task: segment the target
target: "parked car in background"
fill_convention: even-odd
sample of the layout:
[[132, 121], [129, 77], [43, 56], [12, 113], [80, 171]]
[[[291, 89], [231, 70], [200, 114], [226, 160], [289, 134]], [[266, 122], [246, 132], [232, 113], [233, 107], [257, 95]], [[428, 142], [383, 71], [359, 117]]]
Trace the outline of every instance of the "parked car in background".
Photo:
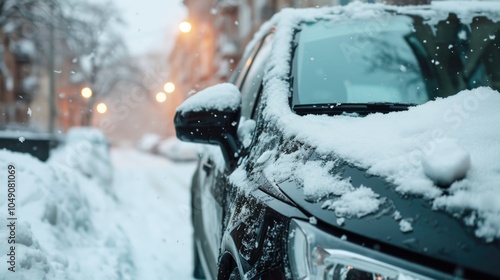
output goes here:
[[158, 152], [158, 145], [159, 147], [161, 141], [161, 137], [159, 135], [151, 133], [150, 133], [143, 135], [139, 140], [137, 144], [137, 148], [141, 151], [149, 153], [154, 153], [154, 154]]
[[172, 137], [162, 141], [158, 146], [158, 153], [163, 156], [175, 162], [195, 162], [198, 158], [198, 145], [190, 143], [183, 142], [174, 137]]
[[198, 151], [199, 145], [183, 142], [178, 139], [174, 137], [163, 139], [157, 134], [146, 134], [142, 136], [137, 144], [137, 148], [141, 151], [148, 153], [157, 154], [161, 156], [165, 157], [172, 161], [177, 162], [185, 162], [196, 161], [198, 158]]
[[57, 146], [61, 140], [57, 137], [51, 136], [50, 134], [38, 132], [29, 131], [5, 130], [0, 130], [0, 150], [4, 149], [16, 152], [26, 153], [31, 155], [37, 158], [42, 161], [46, 161], [49, 157], [51, 150]]
[[223, 279], [500, 279], [500, 162], [500, 129], [500, 93], [500, 4], [491, 2], [436, 2], [429, 6], [397, 7], [356, 3], [343, 7], [281, 11], [263, 26], [249, 45], [230, 83], [218, 85], [197, 93], [178, 107], [175, 122], [178, 139], [190, 142], [218, 145], [220, 150], [208, 148], [200, 159], [192, 183], [192, 220], [194, 228], [194, 276], [198, 278]]

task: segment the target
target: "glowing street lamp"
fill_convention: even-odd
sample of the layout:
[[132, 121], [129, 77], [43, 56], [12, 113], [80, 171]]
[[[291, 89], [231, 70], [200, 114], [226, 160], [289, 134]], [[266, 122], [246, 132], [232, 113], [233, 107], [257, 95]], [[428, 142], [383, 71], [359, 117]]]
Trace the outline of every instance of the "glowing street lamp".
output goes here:
[[107, 112], [107, 106], [106, 104], [101, 102], [102, 103], [99, 103], [96, 107], [97, 112], [101, 114], [103, 114]]
[[162, 103], [166, 101], [167, 97], [165, 93], [163, 92], [158, 92], [156, 95], [156, 100], [160, 103]]
[[179, 25], [179, 30], [183, 33], [189, 33], [191, 31], [192, 27], [192, 25], [187, 21], [182, 21]]
[[164, 89], [166, 93], [173, 93], [175, 90], [175, 86], [172, 82], [168, 82], [164, 85]]
[[86, 87], [82, 89], [81, 92], [82, 97], [86, 98], [87, 99], [91, 97], [92, 95], [92, 90], [88, 87]]

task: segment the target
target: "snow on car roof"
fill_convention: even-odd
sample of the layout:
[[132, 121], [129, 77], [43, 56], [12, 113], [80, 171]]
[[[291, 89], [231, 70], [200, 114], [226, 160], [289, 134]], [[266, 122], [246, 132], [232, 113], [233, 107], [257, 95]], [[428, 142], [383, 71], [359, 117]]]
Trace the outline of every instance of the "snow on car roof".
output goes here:
[[[300, 142], [312, 147], [319, 153], [338, 155], [350, 163], [367, 170], [371, 174], [384, 177], [396, 186], [396, 190], [401, 193], [422, 196], [428, 199], [436, 210], [440, 209], [450, 212], [470, 226], [474, 227], [476, 236], [490, 241], [500, 237], [500, 157], [500, 129], [492, 128], [500, 123], [500, 93], [486, 87], [461, 92], [454, 96], [429, 102], [406, 111], [386, 114], [372, 114], [362, 118], [346, 116], [297, 115], [292, 112], [289, 105], [290, 88], [288, 83], [291, 61], [290, 45], [295, 31], [301, 22], [321, 19], [342, 20], [349, 18], [375, 18], [383, 20], [389, 14], [387, 10], [421, 16], [430, 23], [446, 19], [450, 12], [455, 13], [462, 19], [469, 22], [476, 14], [486, 14], [492, 19], [498, 21], [500, 12], [500, 3], [466, 2], [434, 2], [431, 6], [399, 7], [376, 4], [355, 3], [347, 6], [316, 9], [286, 9], [276, 15], [261, 28], [247, 48], [247, 53], [265, 33], [276, 27], [274, 44], [266, 69], [263, 100], [268, 102], [262, 114], [265, 122], [273, 122], [286, 139]], [[376, 211], [378, 207], [364, 208], [357, 204], [344, 203], [341, 199], [349, 199], [349, 194], [362, 186], [347, 187], [343, 183], [333, 184], [330, 192], [340, 196], [327, 204], [326, 208], [337, 212], [350, 213], [346, 217], [362, 216]], [[312, 176], [318, 179], [327, 176], [335, 176], [321, 170], [308, 169], [308, 172], [292, 172], [305, 167], [292, 157], [289, 161], [281, 159], [268, 160], [267, 174], [283, 176], [280, 164], [286, 167], [290, 174], [303, 182], [308, 181], [299, 176]], [[451, 187], [446, 192], [435, 184], [442, 178], [453, 178]], [[364, 198], [371, 207], [377, 196], [363, 190], [368, 194], [355, 196], [361, 203]], [[241, 170], [237, 170], [231, 178], [235, 184], [245, 185], [245, 176], [241, 176]], [[315, 191], [309, 185], [303, 187], [309, 194]], [[318, 192], [324, 193], [326, 187], [320, 184]], [[428, 163], [437, 159], [441, 163], [437, 166]], [[342, 205], [342, 209], [336, 209], [334, 205]], [[335, 190], [336, 186], [343, 189]]]

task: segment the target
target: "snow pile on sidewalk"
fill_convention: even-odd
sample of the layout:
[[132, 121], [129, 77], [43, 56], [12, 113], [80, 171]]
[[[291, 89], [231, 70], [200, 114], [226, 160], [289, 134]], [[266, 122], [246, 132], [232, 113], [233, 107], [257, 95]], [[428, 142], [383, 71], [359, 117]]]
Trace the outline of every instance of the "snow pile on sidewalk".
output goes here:
[[[112, 198], [103, 192], [103, 187], [95, 179], [89, 178], [70, 166], [55, 162], [43, 163], [29, 155], [1, 150], [0, 155], [0, 170], [5, 170], [0, 175], [0, 180], [6, 183], [7, 167], [11, 163], [16, 169], [16, 207], [15, 214], [17, 218], [16, 235], [16, 254], [15, 273], [7, 270], [6, 241], [2, 247], [0, 278], [17, 279], [95, 279], [96, 274], [103, 279], [133, 279], [130, 273], [133, 269], [131, 263], [122, 260], [129, 258], [130, 245], [124, 233], [117, 228], [111, 229], [96, 221], [96, 207], [113, 203]], [[6, 199], [0, 200], [0, 209], [4, 209], [1, 219], [6, 220], [7, 206]], [[8, 240], [7, 231], [1, 230], [0, 240]]]
[[113, 176], [110, 156], [109, 151], [110, 147], [110, 143], [102, 132], [96, 129], [80, 127], [76, 127], [69, 130], [66, 137], [66, 144], [63, 148], [64, 151], [61, 152], [52, 157], [52, 160], [58, 161], [60, 166], [67, 166], [79, 171], [88, 177], [96, 179], [101, 185], [110, 186], [112, 182], [112, 176]]
[[115, 221], [129, 237], [131, 245], [133, 262], [137, 272], [133, 279], [191, 279], [192, 269], [192, 232], [190, 204], [190, 187], [192, 177], [196, 164], [192, 162], [188, 163], [173, 163], [160, 156], [154, 156], [135, 150], [114, 150], [111, 157], [115, 167], [115, 188], [117, 195], [118, 204], [110, 219]]
[[[0, 279], [146, 279], [187, 278], [190, 274], [190, 261], [191, 253], [189, 215], [189, 192], [187, 187], [171, 186], [178, 192], [175, 207], [159, 200], [160, 195], [150, 187], [149, 178], [155, 178], [156, 188], [161, 188], [161, 184], [170, 182], [165, 171], [165, 163], [154, 162], [160, 170], [152, 174], [138, 175], [145, 172], [136, 166], [124, 171], [120, 169], [114, 185], [110, 185], [109, 174], [90, 169], [99, 166], [111, 166], [108, 148], [101, 146], [106, 142], [94, 142], [90, 145], [68, 139], [67, 144], [56, 151], [46, 164], [29, 155], [0, 150], [0, 181], [7, 182], [7, 165], [14, 165], [16, 169], [16, 254], [15, 272], [7, 271], [8, 235], [7, 230], [0, 230], [0, 240], [4, 240], [0, 248]], [[193, 166], [189, 165], [182, 170], [172, 171], [182, 179], [174, 184], [187, 184]], [[169, 234], [168, 227], [169, 212], [178, 219], [174, 221], [179, 231]], [[7, 222], [7, 199], [1, 199], [0, 204], [0, 218]], [[173, 254], [180, 255], [183, 261], [178, 268], [172, 267]], [[135, 163], [137, 159], [124, 157], [119, 162]], [[146, 158], [141, 165], [146, 166], [150, 160]], [[186, 249], [179, 248], [179, 240]], [[91, 130], [82, 134], [88, 137]], [[98, 157], [99, 151], [107, 151]], [[161, 248], [158, 243], [168, 245]], [[149, 172], [156, 169], [148, 167]], [[184, 202], [180, 208], [179, 201]]]

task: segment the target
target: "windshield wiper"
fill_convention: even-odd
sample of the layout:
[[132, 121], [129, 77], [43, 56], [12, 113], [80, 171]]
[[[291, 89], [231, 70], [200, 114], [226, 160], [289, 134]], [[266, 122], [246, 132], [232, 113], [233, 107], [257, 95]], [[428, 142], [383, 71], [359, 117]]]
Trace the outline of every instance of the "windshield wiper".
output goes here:
[[418, 105], [419, 104], [405, 103], [377, 102], [371, 103], [342, 103], [320, 104], [300, 104], [294, 105], [292, 109], [295, 113], [299, 115], [316, 114], [339, 115], [345, 113], [356, 113], [360, 114], [365, 115], [372, 113], [386, 113], [398, 111], [403, 111], [408, 110], [409, 107]]

